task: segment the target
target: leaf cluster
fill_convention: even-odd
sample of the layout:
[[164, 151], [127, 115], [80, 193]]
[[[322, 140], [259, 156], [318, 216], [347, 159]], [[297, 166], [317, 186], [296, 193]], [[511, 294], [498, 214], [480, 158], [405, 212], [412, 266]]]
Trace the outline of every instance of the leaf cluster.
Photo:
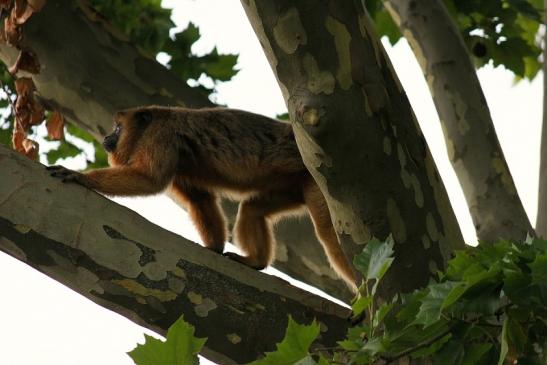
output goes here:
[[[220, 55], [215, 47], [209, 53], [199, 56], [192, 53], [191, 48], [200, 38], [199, 28], [190, 22], [186, 29], [173, 33], [170, 37], [170, 32], [175, 26], [171, 19], [171, 9], [161, 8], [161, 0], [140, 0], [136, 1], [118, 0], [92, 0], [91, 4], [129, 38], [131, 42], [139, 47], [149, 54], [155, 56], [161, 52], [167, 54], [170, 59], [166, 64], [177, 76], [184, 80], [192, 79], [197, 81], [201, 75], [206, 75], [215, 82], [229, 80], [238, 72], [235, 68], [238, 56], [232, 54]], [[214, 87], [209, 87], [202, 84], [197, 86], [199, 90], [208, 95], [214, 92]]]
[[[503, 241], [458, 252], [441, 274], [426, 287], [409, 294], [397, 296], [388, 302], [382, 302], [376, 295], [376, 290], [385, 273], [394, 262], [393, 253], [393, 240], [389, 238], [384, 242], [373, 240], [368, 243], [362, 253], [355, 257], [354, 263], [365, 279], [352, 306], [354, 319], [361, 319], [360, 323], [349, 330], [346, 338], [334, 349], [313, 351], [309, 349], [314, 339], [311, 327], [294, 330], [299, 327], [290, 321], [286, 337], [275, 353], [269, 353], [264, 359], [252, 364], [353, 364], [357, 365], [397, 363], [404, 358], [426, 358], [434, 364], [453, 365], [527, 364], [538, 365], [546, 363], [547, 327], [547, 241], [536, 239], [523, 243]], [[266, 359], [290, 359], [294, 362], [267, 362]], [[298, 356], [293, 356], [295, 351], [287, 349], [299, 346]], [[308, 346], [307, 351], [303, 350], [302, 345]]]
[[[513, 72], [519, 78], [534, 79], [541, 67], [540, 57], [541, 51], [541, 43], [538, 37], [539, 26], [542, 22], [543, 2], [538, 0], [443, 0], [462, 36], [470, 54], [473, 58], [477, 68], [492, 62], [495, 66], [502, 65]], [[365, 4], [375, 24], [377, 32], [382, 36], [387, 36], [391, 44], [395, 44], [402, 36], [397, 26], [383, 6], [383, 0], [367, 0]]]
[[537, 36], [542, 19], [543, 0], [493, 0], [489, 1], [471, 0], [444, 0], [451, 14], [462, 33], [465, 42], [474, 58], [476, 65], [479, 67], [492, 61], [495, 66], [502, 65], [513, 72], [517, 77], [532, 79], [536, 76], [541, 67], [539, 57], [541, 53], [541, 43]]

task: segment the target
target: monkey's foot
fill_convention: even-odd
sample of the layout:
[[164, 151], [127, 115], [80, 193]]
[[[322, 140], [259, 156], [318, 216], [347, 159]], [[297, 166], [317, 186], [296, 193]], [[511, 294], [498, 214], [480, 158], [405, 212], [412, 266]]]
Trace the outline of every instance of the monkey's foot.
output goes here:
[[213, 245], [209, 246], [206, 246], [204, 247], [210, 250], [219, 254], [223, 255], [224, 245]]
[[62, 182], [79, 182], [79, 179], [81, 175], [81, 173], [68, 169], [63, 166], [57, 165], [53, 165], [55, 166], [47, 166], [46, 169], [50, 172], [50, 176], [62, 179]]
[[254, 260], [249, 257], [243, 256], [236, 253], [230, 252], [225, 252], [223, 255], [233, 260], [241, 263], [247, 266], [257, 270], [262, 270], [266, 268], [266, 265], [263, 265], [257, 264], [255, 260]]

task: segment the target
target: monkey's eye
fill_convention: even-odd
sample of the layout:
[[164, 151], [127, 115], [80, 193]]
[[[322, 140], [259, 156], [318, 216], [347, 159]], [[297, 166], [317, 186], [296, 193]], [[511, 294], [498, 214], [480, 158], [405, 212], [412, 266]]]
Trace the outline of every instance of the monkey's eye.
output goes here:
[[114, 131], [115, 134], [119, 134], [121, 130], [121, 125], [117, 123], [115, 126]]

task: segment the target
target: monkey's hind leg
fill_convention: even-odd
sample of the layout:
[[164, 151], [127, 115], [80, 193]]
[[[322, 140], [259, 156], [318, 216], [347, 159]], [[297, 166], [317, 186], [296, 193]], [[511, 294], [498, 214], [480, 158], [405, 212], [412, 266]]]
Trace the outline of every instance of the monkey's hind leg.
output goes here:
[[269, 218], [276, 214], [284, 211], [293, 210], [303, 204], [303, 200], [300, 194], [296, 194], [292, 191], [287, 192], [272, 192], [264, 195], [260, 195], [249, 200], [241, 202], [239, 208], [234, 229], [234, 239], [236, 244], [243, 251], [246, 256], [242, 256], [237, 254], [228, 252], [225, 255], [235, 260], [258, 270], [263, 269], [273, 262], [275, 241], [272, 231], [272, 224]]
[[188, 186], [174, 182], [171, 189], [175, 199], [183, 205], [187, 210], [191, 220], [196, 228], [205, 247], [219, 253], [223, 253], [227, 234], [225, 219], [224, 215], [219, 204], [218, 198], [210, 193]]

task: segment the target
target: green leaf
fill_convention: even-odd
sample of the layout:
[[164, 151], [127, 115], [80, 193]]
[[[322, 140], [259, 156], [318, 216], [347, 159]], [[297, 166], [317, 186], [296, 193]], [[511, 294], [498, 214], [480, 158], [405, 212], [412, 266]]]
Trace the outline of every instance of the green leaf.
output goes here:
[[391, 236], [389, 236], [384, 243], [374, 238], [369, 241], [361, 253], [355, 256], [353, 261], [355, 266], [363, 275], [367, 280], [374, 279], [380, 280], [391, 265], [393, 261], [393, 250], [394, 242]]
[[102, 147], [98, 142], [93, 142], [94, 147], [95, 149], [94, 160], [92, 163], [88, 163], [88, 165], [86, 169], [93, 169], [100, 168], [108, 166], [108, 157], [106, 153]]
[[0, 144], [2, 144], [6, 146], [11, 146], [12, 130], [10, 129], [1, 129], [0, 127]]
[[266, 356], [262, 359], [256, 360], [248, 365], [292, 365], [297, 362], [306, 358], [309, 354], [309, 347], [318, 336], [320, 331], [319, 325], [317, 324], [315, 320], [309, 325], [301, 325], [297, 323], [289, 315], [288, 325], [285, 337], [281, 342], [277, 344], [277, 351], [266, 353]]
[[422, 324], [426, 327], [431, 325], [440, 319], [442, 309], [445, 299], [452, 290], [462, 284], [461, 282], [455, 282], [447, 281], [447, 282], [435, 284], [431, 284], [427, 287], [428, 291], [427, 295], [421, 300], [421, 306], [414, 323], [418, 324]]
[[547, 252], [536, 256], [534, 261], [528, 265], [531, 269], [532, 283], [542, 285], [547, 285]]
[[366, 308], [372, 303], [372, 297], [370, 296], [360, 296], [352, 305], [352, 314], [354, 318], [355, 318], [361, 315]]
[[373, 337], [375, 338], [372, 338], [363, 346], [362, 351], [363, 351], [373, 356], [374, 355], [378, 354], [378, 353], [386, 351], [386, 348], [382, 338], [378, 337]]
[[347, 340], [342, 340], [344, 341], [339, 341], [338, 343], [342, 349], [349, 351], [357, 351], [364, 345], [360, 342], [353, 341]]
[[517, 353], [524, 353], [527, 341], [527, 337], [520, 323], [512, 317], [508, 316], [507, 330], [507, 334], [508, 344], [510, 344], [512, 349], [515, 349]]
[[174, 25], [170, 18], [171, 14], [171, 9], [161, 8], [161, 0], [138, 0], [134, 1], [114, 0], [91, 0], [91, 4], [115, 26], [128, 37], [131, 41], [142, 49], [153, 55], [160, 51], [163, 44], [168, 37], [169, 31]]
[[430, 345], [421, 349], [418, 350], [411, 353], [412, 358], [418, 358], [430, 356], [437, 352], [451, 339], [452, 335], [449, 333], [446, 335], [434, 342]]
[[507, 332], [508, 322], [508, 317], [505, 317], [503, 324], [501, 336], [501, 344], [500, 353], [498, 361], [498, 365], [503, 365], [504, 362], [508, 352], [509, 347], [508, 346]]
[[127, 354], [134, 360], [137, 365], [157, 365], [161, 364], [178, 365], [197, 365], [199, 362], [197, 355], [205, 343], [207, 339], [194, 337], [194, 327], [185, 322], [182, 316], [168, 329], [167, 337], [165, 342], [146, 335], [145, 336], [146, 341], [144, 345], [139, 344], [135, 349]]
[[323, 356], [320, 355], [319, 359], [317, 363], [317, 365], [329, 365], [328, 359], [327, 361]]
[[65, 125], [67, 134], [75, 137], [87, 142], [91, 143], [96, 142], [95, 138], [90, 134], [86, 132], [82, 129], [71, 123], [66, 123]]
[[232, 54], [227, 54], [219, 55], [216, 47], [207, 55], [200, 58], [205, 73], [215, 80], [224, 81], [228, 81], [239, 71], [234, 69], [238, 60], [238, 55]]
[[274, 117], [277, 119], [285, 121], [290, 121], [290, 118], [288, 113], [286, 112], [284, 113], [278, 114]]
[[441, 309], [441, 310], [446, 308], [450, 306], [455, 302], [464, 294], [468, 287], [464, 283], [460, 283], [460, 284], [453, 287], [447, 295], [442, 304]]
[[541, 16], [540, 14], [528, 1], [524, 0], [506, 0], [511, 6], [515, 8], [515, 10], [524, 15], [539, 22], [541, 21]]
[[389, 312], [393, 309], [395, 302], [390, 302], [392, 303], [382, 303], [379, 308], [375, 311], [373, 321], [373, 325], [375, 328], [380, 324], [381, 324], [384, 319]]
[[66, 141], [61, 141], [58, 147], [47, 152], [46, 155], [48, 164], [52, 165], [56, 163], [60, 159], [74, 157], [82, 153], [82, 150], [78, 147], [71, 143]]
[[464, 357], [465, 349], [462, 342], [456, 339], [453, 339], [443, 346], [439, 352], [435, 355], [434, 359], [433, 364], [446, 365], [461, 365]]
[[462, 361], [461, 365], [475, 365], [479, 364], [484, 355], [492, 348], [492, 344], [488, 343], [482, 343], [480, 344], [471, 344], [466, 346], [465, 351], [465, 355]]

